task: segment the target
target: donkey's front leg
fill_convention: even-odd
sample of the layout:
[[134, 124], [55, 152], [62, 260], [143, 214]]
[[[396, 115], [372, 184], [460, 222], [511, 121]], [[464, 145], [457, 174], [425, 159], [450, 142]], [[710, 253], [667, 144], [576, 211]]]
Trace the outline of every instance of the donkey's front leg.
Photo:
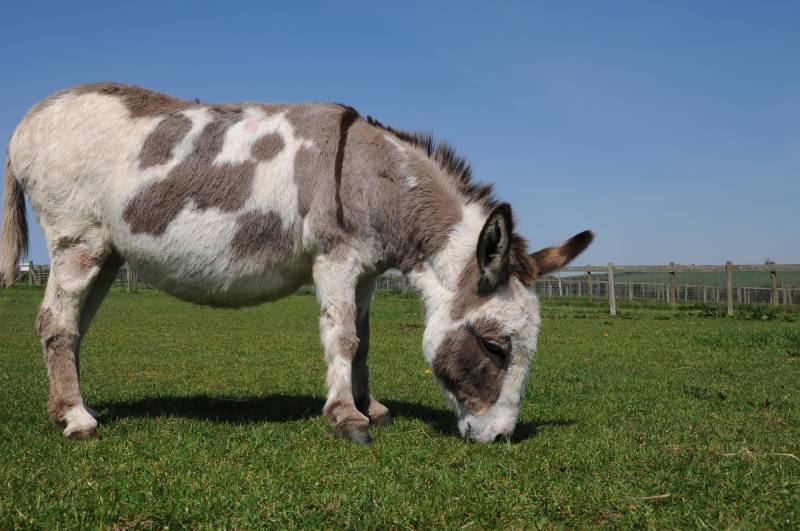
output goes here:
[[356, 442], [365, 444], [371, 441], [368, 431], [369, 418], [357, 410], [353, 393], [353, 361], [356, 357], [359, 346], [356, 322], [356, 287], [364, 268], [358, 261], [351, 257], [335, 260], [328, 256], [321, 256], [316, 259], [313, 272], [317, 295], [321, 306], [320, 331], [325, 353], [325, 358], [328, 365], [327, 376], [328, 393], [323, 412], [333, 427], [337, 436], [348, 438]]
[[356, 290], [356, 329], [359, 342], [356, 354], [352, 364], [352, 385], [355, 404], [359, 411], [369, 417], [370, 425], [386, 425], [392, 422], [388, 409], [373, 398], [370, 392], [368, 379], [369, 375], [367, 361], [370, 342], [370, 330], [369, 319], [370, 307], [375, 287], [375, 277], [364, 277], [358, 282]]

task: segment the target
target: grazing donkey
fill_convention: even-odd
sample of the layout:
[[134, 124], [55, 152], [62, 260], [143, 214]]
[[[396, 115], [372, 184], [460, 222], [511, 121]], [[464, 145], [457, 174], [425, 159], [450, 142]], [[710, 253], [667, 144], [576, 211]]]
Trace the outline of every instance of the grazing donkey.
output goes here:
[[490, 187], [471, 183], [469, 166], [445, 143], [435, 143], [429, 135], [400, 132], [338, 104], [271, 105], [258, 103], [213, 105], [180, 99], [128, 85], [99, 82], [60, 91], [32, 107], [15, 131], [8, 149], [0, 270], [7, 284], [13, 281], [16, 263], [27, 250], [26, 193], [45, 236], [51, 260], [51, 273], [37, 320], [50, 384], [48, 413], [68, 437], [85, 438], [96, 434], [97, 420], [83, 402], [79, 388], [79, 347], [94, 315], [125, 260], [149, 283], [182, 299], [212, 306], [239, 307], [281, 298], [313, 278], [321, 307], [320, 330], [325, 352], [328, 392], [323, 412], [338, 435], [362, 443], [370, 442], [368, 425], [389, 422], [389, 411], [370, 395], [368, 383], [369, 309], [377, 274], [395, 266], [407, 273], [425, 301], [426, 321], [423, 344], [425, 358], [456, 412], [461, 434], [477, 441], [493, 441], [509, 436], [514, 429], [539, 328], [538, 301], [530, 287], [536, 277], [565, 265], [589, 245], [593, 234], [586, 230], [559, 246], [528, 254], [525, 240], [514, 232], [510, 206], [492, 199]]

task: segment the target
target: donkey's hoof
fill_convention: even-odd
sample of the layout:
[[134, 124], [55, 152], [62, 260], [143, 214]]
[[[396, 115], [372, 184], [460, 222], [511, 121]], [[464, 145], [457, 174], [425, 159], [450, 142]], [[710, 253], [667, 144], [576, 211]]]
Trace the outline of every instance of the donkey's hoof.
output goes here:
[[97, 437], [97, 431], [96, 427], [82, 430], [78, 430], [67, 433], [65, 429], [64, 435], [69, 438], [73, 440], [86, 440], [91, 439]]
[[71, 409], [64, 417], [62, 422], [66, 425], [63, 432], [65, 437], [83, 440], [96, 436], [97, 432], [97, 421], [83, 406], [77, 406]]
[[386, 426], [392, 423], [392, 419], [389, 413], [389, 409], [385, 406], [377, 401], [372, 397], [368, 409], [368, 414], [370, 425], [381, 426]]
[[349, 423], [335, 428], [335, 434], [339, 437], [348, 439], [359, 444], [371, 444], [372, 439], [368, 431], [368, 424], [357, 424]]
[[392, 425], [393, 419], [388, 410], [385, 411], [385, 412], [379, 415], [374, 416], [370, 416], [370, 426], [387, 426]]

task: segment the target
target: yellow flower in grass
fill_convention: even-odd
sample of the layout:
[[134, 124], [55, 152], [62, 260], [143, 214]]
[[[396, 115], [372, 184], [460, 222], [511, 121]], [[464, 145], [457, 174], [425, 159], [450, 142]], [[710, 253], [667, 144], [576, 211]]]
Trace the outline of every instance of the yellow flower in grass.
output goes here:
[[423, 371], [423, 374], [426, 375], [430, 375], [432, 372], [429, 368], [425, 368]]
[[607, 331], [603, 331], [602, 335], [604, 336], [602, 337], [609, 337], [609, 333]]

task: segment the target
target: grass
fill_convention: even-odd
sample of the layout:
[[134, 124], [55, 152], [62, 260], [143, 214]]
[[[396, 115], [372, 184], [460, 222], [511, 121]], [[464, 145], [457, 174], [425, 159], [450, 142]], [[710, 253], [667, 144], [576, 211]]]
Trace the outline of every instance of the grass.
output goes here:
[[393, 426], [372, 429], [375, 442], [366, 448], [335, 439], [319, 415], [324, 395], [324, 368], [317, 332], [318, 309], [312, 296], [295, 296], [257, 308], [229, 311], [191, 306], [156, 292], [111, 292], [82, 348], [83, 397], [101, 416], [101, 438], [86, 442], [67, 441], [45, 418], [45, 372], [33, 321], [42, 290], [19, 287], [0, 293], [0, 527], [386, 527], [401, 528], [646, 526], [651, 527], [798, 527], [800, 518], [800, 325], [798, 319], [722, 318], [684, 311], [634, 309], [611, 320], [600, 307], [545, 306], [539, 347], [515, 440], [495, 445], [467, 444], [454, 435], [454, 422], [421, 357], [422, 313], [417, 299], [381, 296], [374, 303], [371, 363], [373, 391], [396, 414]]

